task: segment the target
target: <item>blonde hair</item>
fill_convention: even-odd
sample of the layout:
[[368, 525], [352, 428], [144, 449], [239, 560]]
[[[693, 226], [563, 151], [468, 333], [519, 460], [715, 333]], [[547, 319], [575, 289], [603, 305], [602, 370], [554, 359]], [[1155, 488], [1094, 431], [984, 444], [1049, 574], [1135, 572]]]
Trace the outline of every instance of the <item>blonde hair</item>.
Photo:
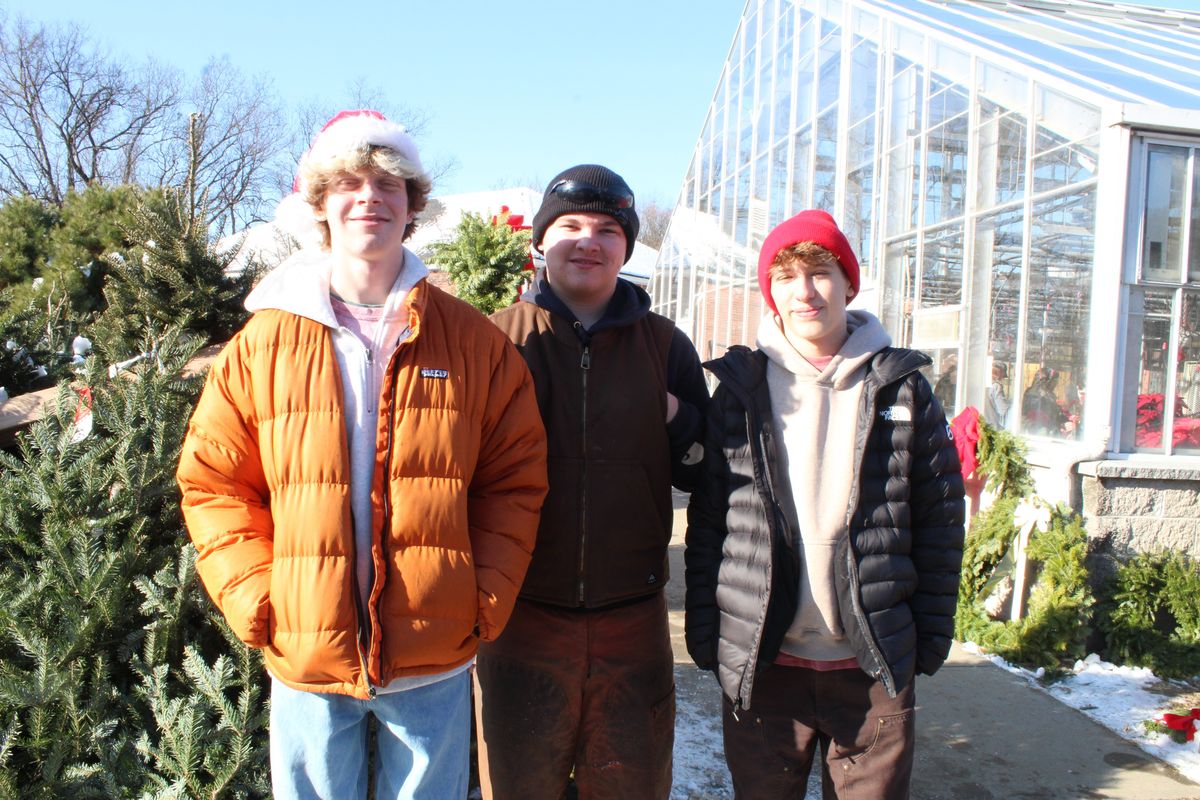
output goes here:
[[[353, 150], [317, 162], [306, 157], [302, 160], [298, 170], [301, 196], [315, 211], [322, 208], [330, 183], [340, 174], [365, 169], [392, 175], [405, 180], [409, 212], [416, 214], [425, 209], [432, 187], [431, 181], [420, 169], [396, 150], [389, 147], [373, 145]], [[327, 221], [318, 219], [317, 224], [321, 234], [322, 246], [325, 250], [330, 248], [330, 233]], [[407, 240], [417, 228], [416, 219], [406, 225], [402, 240]]]
[[840, 262], [830, 250], [816, 243], [805, 241], [789, 246], [778, 251], [769, 268], [768, 274], [772, 280], [778, 277], [795, 277], [800, 264], [833, 266], [844, 272]]

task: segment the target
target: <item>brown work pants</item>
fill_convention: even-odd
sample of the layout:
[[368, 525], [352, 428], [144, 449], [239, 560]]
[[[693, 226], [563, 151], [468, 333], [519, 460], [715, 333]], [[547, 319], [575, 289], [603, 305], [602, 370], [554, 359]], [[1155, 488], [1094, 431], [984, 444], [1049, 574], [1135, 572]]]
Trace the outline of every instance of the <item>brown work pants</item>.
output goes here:
[[641, 601], [611, 609], [580, 611], [519, 600], [507, 627], [496, 642], [482, 644], [477, 658], [475, 692], [480, 777], [485, 800], [561, 800], [572, 771], [581, 800], [662, 800], [670, 794], [675, 708], [673, 669], [665, 600], [661, 592]]
[[914, 694], [912, 683], [892, 699], [883, 686], [858, 668], [823, 672], [804, 668], [771, 665], [756, 677], [750, 708], [733, 716], [730, 698], [724, 697], [723, 722], [725, 752], [737, 800], [779, 800], [805, 797], [808, 775], [819, 744], [822, 754], [822, 795], [825, 800], [906, 800], [909, 796], [915, 741]]

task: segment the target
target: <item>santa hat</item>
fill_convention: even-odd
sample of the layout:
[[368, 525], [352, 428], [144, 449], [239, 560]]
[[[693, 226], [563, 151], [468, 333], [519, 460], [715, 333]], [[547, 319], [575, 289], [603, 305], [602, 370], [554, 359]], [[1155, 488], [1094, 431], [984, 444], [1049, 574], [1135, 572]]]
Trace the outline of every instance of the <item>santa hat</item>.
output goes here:
[[821, 210], [810, 209], [802, 211], [774, 228], [767, 236], [760, 250], [758, 266], [758, 283], [766, 302], [773, 312], [778, 313], [771, 295], [770, 269], [780, 251], [800, 243], [810, 242], [829, 250], [836, 258], [848, 281], [854, 295], [858, 294], [860, 283], [860, 270], [858, 261], [848, 241], [831, 215]]
[[411, 166], [412, 174], [404, 177], [426, 178], [415, 143], [403, 125], [389, 121], [378, 111], [363, 109], [341, 111], [328, 121], [314, 139], [309, 149], [300, 159], [300, 167], [293, 189], [298, 192], [303, 191], [304, 175], [314, 167], [340, 159], [351, 153], [368, 149], [372, 146], [385, 147], [397, 152]]

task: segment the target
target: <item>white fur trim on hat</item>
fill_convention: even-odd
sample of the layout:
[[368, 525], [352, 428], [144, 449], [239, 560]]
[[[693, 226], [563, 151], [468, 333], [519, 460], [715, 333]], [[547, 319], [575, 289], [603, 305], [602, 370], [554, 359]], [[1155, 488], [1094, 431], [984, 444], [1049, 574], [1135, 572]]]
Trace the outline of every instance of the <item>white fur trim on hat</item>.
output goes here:
[[302, 158], [302, 162], [320, 164], [372, 146], [382, 146], [394, 150], [410, 163], [418, 175], [425, 175], [415, 143], [407, 133], [404, 126], [390, 121], [377, 112], [369, 111], [343, 111], [333, 118], [315, 138], [310, 148]]

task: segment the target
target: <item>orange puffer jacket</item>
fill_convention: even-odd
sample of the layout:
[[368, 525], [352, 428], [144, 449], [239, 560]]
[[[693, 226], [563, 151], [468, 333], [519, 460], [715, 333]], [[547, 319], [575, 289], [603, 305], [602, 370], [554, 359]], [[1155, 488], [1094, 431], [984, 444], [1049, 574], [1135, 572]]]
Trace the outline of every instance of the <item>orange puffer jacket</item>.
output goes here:
[[441, 673], [470, 660], [480, 639], [494, 639], [506, 623], [529, 562], [547, 483], [544, 432], [527, 367], [503, 334], [475, 310], [421, 280], [408, 296], [411, 334], [391, 359], [381, 400], [377, 461], [373, 487], [375, 580], [365, 621], [358, 609], [349, 491], [349, 459], [339, 370], [329, 327], [281, 310], [259, 310], [225, 348], [213, 366], [189, 428], [178, 471], [186, 523], [198, 551], [198, 574], [237, 635], [250, 646], [262, 648], [271, 674], [294, 689], [367, 698], [396, 677]]

